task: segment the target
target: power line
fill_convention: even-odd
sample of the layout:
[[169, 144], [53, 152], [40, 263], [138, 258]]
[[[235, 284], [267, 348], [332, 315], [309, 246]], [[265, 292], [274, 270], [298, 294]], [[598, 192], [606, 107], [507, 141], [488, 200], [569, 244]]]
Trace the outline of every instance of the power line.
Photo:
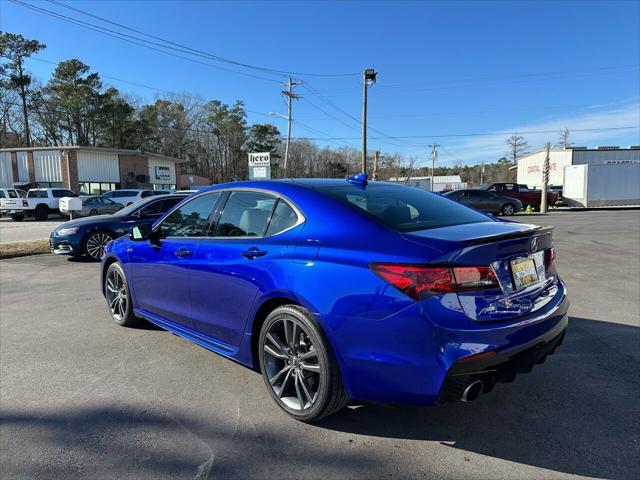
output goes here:
[[[434, 138], [467, 137], [494, 136], [509, 135], [509, 131], [503, 131], [499, 132], [464, 133], [456, 134], [437, 134], [423, 135], [401, 136], [392, 136], [391, 139], [411, 139]], [[591, 128], [577, 129], [569, 128], [571, 132], [581, 132], [600, 131], [637, 129], [640, 130], [640, 126], [621, 126], [619, 127], [613, 127]], [[518, 134], [541, 134], [558, 133], [559, 130], [527, 131], [522, 131], [518, 130]], [[361, 137], [332, 137], [331, 140], [357, 140]], [[381, 140], [387, 137], [368, 137], [371, 138]], [[323, 140], [321, 139], [312, 139], [304, 136], [305, 139], [316, 140]]]
[[[397, 118], [429, 117], [434, 116], [444, 116], [467, 115], [495, 113], [540, 110], [562, 109], [575, 108], [595, 107], [595, 105], [591, 103], [592, 104], [568, 105], [537, 106], [502, 109], [480, 110], [449, 112], [436, 112], [409, 114], [373, 115], [368, 118], [378, 118], [382, 119]], [[320, 117], [312, 118], [310, 117], [300, 119], [308, 121], [323, 119]], [[627, 103], [625, 102], [616, 102], [612, 104]]]
[[[416, 139], [427, 138], [477, 137], [486, 136], [499, 136], [508, 135], [509, 131], [502, 131], [500, 132], [464, 133], [448, 134], [441, 134], [419, 135], [391, 137], [401, 139], [412, 138]], [[617, 131], [624, 130], [640, 130], [640, 126], [635, 125], [633, 126], [603, 127], [597, 128], [585, 128], [581, 129], [569, 128], [571, 132]], [[359, 140], [361, 137], [328, 137], [324, 138], [312, 137], [292, 137], [291, 140], [315, 140], [338, 141]], [[162, 128], [178, 130], [194, 131], [202, 133], [209, 133], [214, 134], [218, 132], [211, 130], [196, 129], [187, 127], [182, 127], [162, 126]], [[526, 135], [558, 133], [558, 130], [520, 131], [519, 129], [518, 134]], [[54, 108], [45, 113], [59, 112], [57, 113], [76, 113], [66, 109]], [[21, 106], [21, 104], [13, 102], [0, 102], [6, 105]], [[29, 109], [34, 111], [43, 112], [30, 104]], [[383, 140], [385, 138], [376, 137], [369, 137], [374, 139]]]
[[23, 2], [19, 0], [10, 0], [10, 1], [43, 13], [56, 16], [61, 19], [72, 20], [84, 26], [90, 26], [105, 31], [144, 42], [190, 54], [237, 66], [262, 72], [280, 75], [294, 75], [324, 77], [341, 77], [357, 75], [356, 73], [347, 73], [327, 74], [304, 72], [294, 72], [259, 66], [246, 63], [193, 48], [189, 46], [168, 40], [165, 38], [147, 33], [111, 20], [71, 6], [59, 1], [51, 0], [47, 0], [52, 4], [57, 5], [81, 14], [138, 34], [163, 42], [163, 44], [161, 44], [130, 35], [87, 22]]
[[[143, 84], [129, 80], [127, 80], [120, 78], [101, 73], [96, 71], [100, 76], [102, 78], [106, 78], [120, 82], [144, 88], [163, 93], [171, 95], [179, 95], [179, 92], [162, 89]], [[53, 61], [35, 57], [29, 57], [29, 60], [34, 60], [45, 63], [53, 65], [57, 65], [62, 62], [55, 62]], [[244, 109], [245, 112], [268, 117], [269, 115], [263, 112], [256, 111], [247, 109]], [[5, 76], [10, 77], [10, 75], [4, 74]], [[1, 54], [0, 57], [5, 58], [9, 57], [3, 57]]]
[[[79, 20], [48, 10], [17, 0], [9, 0], [10, 2], [24, 6], [24, 7], [64, 21], [70, 23], [119, 39], [123, 41], [141, 46], [145, 48], [188, 61], [220, 70], [266, 81], [279, 83], [279, 80], [239, 71], [200, 61], [196, 59], [188, 57], [148, 45], [147, 43], [159, 45], [157, 43], [138, 38]], [[161, 47], [193, 55], [193, 53], [163, 45]]]
[[[419, 91], [425, 91], [474, 87], [486, 87], [497, 86], [553, 80], [568, 78], [583, 78], [593, 76], [626, 73], [639, 70], [640, 64], [625, 65], [604, 67], [599, 68], [536, 74], [532, 73], [520, 75], [497, 77], [481, 79], [449, 80], [445, 82], [431, 83], [383, 85], [379, 86], [380, 92], [385, 94], [392, 93], [411, 93]], [[322, 91], [325, 95], [330, 97], [353, 96], [358, 95], [358, 90], [354, 89], [334, 89]], [[503, 81], [510, 78], [524, 78], [521, 80]], [[591, 72], [576, 75], [576, 73]], [[492, 80], [500, 80], [498, 83]], [[540, 77], [538, 78], [527, 78], [528, 77]], [[418, 88], [408, 88], [414, 86]]]
[[[359, 125], [362, 125], [362, 121], [348, 112], [343, 109], [327, 98], [307, 83], [304, 86], [304, 87], [321, 100], [328, 105], [335, 109], [355, 122]], [[374, 131], [383, 137], [387, 139], [392, 139], [394, 138], [377, 129], [368, 125], [368, 130]], [[392, 141], [387, 143], [394, 145], [398, 147], [403, 147], [407, 145], [405, 145], [396, 143]], [[371, 139], [377, 139], [374, 137], [368, 137]]]

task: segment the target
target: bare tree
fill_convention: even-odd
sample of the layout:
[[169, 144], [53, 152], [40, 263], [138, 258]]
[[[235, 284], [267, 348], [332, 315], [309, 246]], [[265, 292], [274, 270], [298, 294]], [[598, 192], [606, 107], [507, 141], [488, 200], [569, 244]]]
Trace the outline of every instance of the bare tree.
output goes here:
[[515, 165], [519, 159], [529, 153], [529, 145], [525, 138], [516, 133], [507, 139], [506, 144], [510, 147], [506, 155], [511, 161]]
[[573, 143], [569, 141], [570, 132], [568, 128], [564, 127], [560, 134], [559, 143], [558, 141], [558, 146], [566, 149], [567, 148], [573, 145]]

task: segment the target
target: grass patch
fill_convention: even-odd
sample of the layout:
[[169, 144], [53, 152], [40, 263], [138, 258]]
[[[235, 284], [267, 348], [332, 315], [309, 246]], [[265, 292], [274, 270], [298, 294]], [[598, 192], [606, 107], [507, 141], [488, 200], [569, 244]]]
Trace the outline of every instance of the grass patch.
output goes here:
[[50, 253], [49, 242], [48, 240], [36, 240], [32, 241], [24, 241], [8, 243], [0, 243], [0, 259], [4, 259], [18, 257]]

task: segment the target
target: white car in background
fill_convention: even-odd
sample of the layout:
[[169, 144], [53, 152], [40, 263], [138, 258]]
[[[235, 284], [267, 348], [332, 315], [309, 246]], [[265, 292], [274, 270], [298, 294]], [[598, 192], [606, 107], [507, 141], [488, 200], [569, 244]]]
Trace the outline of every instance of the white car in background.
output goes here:
[[[22, 198], [26, 197], [27, 193], [26, 191], [20, 189], [10, 188], [0, 188], [0, 200], [5, 199], [13, 199]], [[3, 214], [9, 213], [8, 209], [6, 212], [0, 210], [0, 216]]]
[[122, 205], [127, 206], [140, 200], [155, 195], [166, 193], [166, 191], [156, 191], [148, 189], [124, 189], [118, 190], [109, 191], [101, 195], [102, 198], [106, 198]]
[[41, 221], [47, 220], [49, 213], [59, 213], [59, 202], [62, 197], [77, 197], [78, 195], [72, 191], [62, 188], [35, 188], [29, 190], [25, 198], [8, 198], [0, 199], [0, 211], [10, 214], [13, 221], [22, 221], [25, 217], [34, 216], [36, 220]]

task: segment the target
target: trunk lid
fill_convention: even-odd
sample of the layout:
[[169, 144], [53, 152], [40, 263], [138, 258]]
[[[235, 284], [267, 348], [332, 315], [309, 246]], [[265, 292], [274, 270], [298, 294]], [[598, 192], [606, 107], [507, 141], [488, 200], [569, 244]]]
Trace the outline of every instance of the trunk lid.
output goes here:
[[500, 288], [472, 291], [457, 292], [457, 296], [463, 311], [471, 319], [477, 321], [492, 321], [507, 320], [530, 314], [547, 304], [554, 296], [557, 281], [555, 269], [552, 265], [546, 266], [545, 259], [553, 247], [552, 228], [508, 222], [496, 221], [453, 226], [404, 234], [406, 238], [414, 242], [432, 246], [434, 242], [443, 253], [446, 264], [452, 267], [475, 266], [491, 266], [499, 280]]

